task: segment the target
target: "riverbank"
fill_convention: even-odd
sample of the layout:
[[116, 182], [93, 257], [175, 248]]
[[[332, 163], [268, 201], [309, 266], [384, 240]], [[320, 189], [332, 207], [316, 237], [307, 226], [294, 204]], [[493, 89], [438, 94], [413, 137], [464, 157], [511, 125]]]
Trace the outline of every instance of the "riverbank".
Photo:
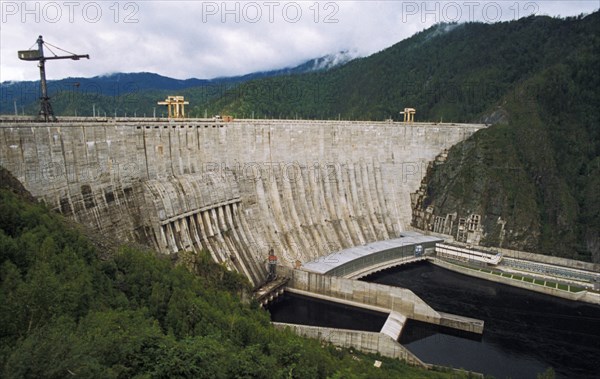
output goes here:
[[533, 275], [524, 272], [514, 273], [507, 273], [495, 268], [491, 268], [471, 267], [464, 264], [455, 263], [435, 257], [428, 257], [428, 260], [433, 264], [449, 270], [470, 276], [494, 282], [508, 285], [573, 301], [579, 301], [594, 304], [600, 304], [600, 294], [586, 289], [577, 285], [573, 286], [561, 283], [559, 279], [553, 278], [549, 280], [537, 278]]

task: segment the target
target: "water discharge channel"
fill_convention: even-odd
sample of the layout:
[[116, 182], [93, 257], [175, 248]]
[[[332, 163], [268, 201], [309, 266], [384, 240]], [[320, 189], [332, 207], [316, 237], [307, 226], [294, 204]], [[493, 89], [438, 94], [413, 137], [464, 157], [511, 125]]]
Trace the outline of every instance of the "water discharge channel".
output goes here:
[[[600, 354], [600, 306], [569, 301], [517, 288], [470, 277], [447, 270], [426, 262], [420, 262], [380, 272], [365, 278], [365, 281], [408, 288], [437, 310], [485, 320], [485, 328], [482, 336], [409, 320], [399, 341], [424, 362], [476, 371], [499, 378], [534, 378], [550, 366], [555, 370], [557, 378], [597, 378], [597, 358]], [[293, 296], [288, 296], [269, 307], [274, 321], [362, 330], [374, 330], [381, 327], [376, 317], [361, 310], [357, 314], [353, 308], [338, 309], [339, 305]]]
[[272, 315], [272, 321], [279, 322], [344, 329], [368, 331], [373, 332], [379, 332], [382, 328], [388, 316], [387, 314], [327, 301], [295, 294], [286, 293], [277, 302], [270, 304], [268, 308]]

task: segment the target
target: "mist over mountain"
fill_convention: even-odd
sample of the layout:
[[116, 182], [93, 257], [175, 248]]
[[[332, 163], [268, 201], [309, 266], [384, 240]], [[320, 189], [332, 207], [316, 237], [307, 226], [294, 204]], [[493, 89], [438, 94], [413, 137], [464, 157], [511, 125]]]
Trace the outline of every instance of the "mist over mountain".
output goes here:
[[355, 59], [346, 64], [325, 72], [286, 77], [275, 77], [244, 84], [227, 96], [213, 99], [209, 107], [213, 113], [221, 111], [241, 116], [250, 112], [268, 117], [336, 118], [382, 120], [390, 117], [399, 118], [398, 112], [405, 107], [417, 108], [417, 120], [450, 121], [478, 121], [486, 116], [504, 95], [515, 90], [518, 84], [546, 67], [562, 60], [588, 45], [593, 38], [593, 26], [598, 18], [598, 12], [591, 15], [565, 19], [537, 16], [528, 17], [515, 21], [492, 24], [477, 23], [455, 24], [438, 24], [369, 57]]

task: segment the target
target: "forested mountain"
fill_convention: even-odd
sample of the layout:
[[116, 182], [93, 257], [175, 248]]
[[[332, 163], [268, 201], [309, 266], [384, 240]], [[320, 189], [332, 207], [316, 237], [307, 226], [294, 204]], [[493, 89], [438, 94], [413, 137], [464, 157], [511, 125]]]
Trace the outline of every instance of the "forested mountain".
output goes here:
[[[208, 100], [222, 95], [226, 89], [230, 89], [241, 83], [257, 79], [313, 72], [325, 71], [346, 63], [353, 59], [354, 55], [347, 51], [337, 53], [309, 60], [293, 67], [251, 73], [238, 76], [203, 79], [192, 78], [184, 80], [175, 79], [148, 72], [132, 73], [115, 73], [88, 78], [76, 77], [48, 81], [48, 90], [56, 114], [67, 116], [80, 115], [89, 116], [96, 110], [98, 115], [114, 116], [115, 112], [118, 116], [131, 115], [153, 115], [157, 101], [174, 94], [184, 95], [196, 105], [203, 104]], [[39, 109], [39, 80], [35, 81], [0, 82], [0, 114], [14, 114], [16, 103], [18, 113], [35, 114]]]
[[429, 175], [426, 188], [428, 196], [422, 206], [432, 206], [435, 217], [457, 212], [457, 217], [467, 218], [472, 213], [483, 215], [484, 235], [482, 243], [600, 262], [600, 60], [600, 12], [589, 15], [564, 19], [541, 16], [494, 24], [469, 23], [437, 25], [372, 56], [356, 60], [328, 72], [275, 78], [246, 83], [212, 104], [211, 110], [247, 117], [252, 111], [258, 117], [376, 119], [399, 118], [398, 112], [405, 107], [417, 108], [417, 121], [482, 122], [496, 124], [453, 148], [446, 164], [436, 166]]
[[[270, 324], [267, 312], [247, 300], [247, 279], [213, 262], [209, 254], [188, 256], [176, 268], [168, 258], [130, 247], [112, 250], [87, 238], [81, 229], [36, 203], [7, 171], [0, 169], [0, 377], [5, 378], [251, 378], [457, 378], [457, 373], [427, 371], [409, 366], [400, 361], [341, 350], [314, 340], [303, 339], [287, 331], [276, 331]], [[374, 358], [383, 361], [381, 369], [373, 366]]]
[[599, 21], [599, 13], [584, 17], [560, 19], [541, 16], [494, 24], [473, 23], [459, 24], [438, 24], [372, 56], [351, 61], [347, 64], [326, 72], [273, 78], [246, 83], [212, 104], [211, 111], [230, 113], [239, 117], [253, 111], [256, 115], [309, 118], [334, 118], [382, 120], [390, 116], [397, 118], [404, 107], [417, 108], [417, 119], [433, 121], [477, 121], [504, 97], [516, 89], [517, 85], [542, 70], [586, 49], [595, 38], [594, 30]]
[[484, 244], [508, 247], [571, 258], [600, 262], [600, 110], [600, 76], [597, 70], [600, 66], [600, 34], [597, 28], [589, 44], [555, 65], [549, 65], [516, 87], [514, 92], [503, 97], [500, 107], [506, 113], [507, 121], [476, 133], [471, 139], [452, 147], [445, 164], [434, 166], [426, 181], [427, 198], [423, 206], [433, 206], [435, 215], [443, 216], [457, 211], [460, 217], [467, 217], [472, 213], [484, 215]]

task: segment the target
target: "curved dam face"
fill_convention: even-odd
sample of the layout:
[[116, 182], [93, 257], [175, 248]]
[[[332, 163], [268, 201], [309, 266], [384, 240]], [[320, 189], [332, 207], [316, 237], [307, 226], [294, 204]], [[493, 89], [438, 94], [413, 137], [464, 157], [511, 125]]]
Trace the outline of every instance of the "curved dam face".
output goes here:
[[168, 255], [182, 251], [209, 251], [214, 260], [245, 274], [255, 286], [265, 281], [268, 250], [272, 248], [283, 265], [294, 266], [348, 247], [396, 237], [412, 222], [410, 194], [418, 190], [428, 163], [447, 148], [468, 137], [485, 125], [372, 122], [242, 120], [228, 123], [203, 120], [183, 120], [171, 121], [111, 119], [104, 122], [77, 120], [50, 124], [4, 121], [0, 123], [0, 164], [11, 172], [35, 196], [59, 212], [108, 235], [149, 245]]

